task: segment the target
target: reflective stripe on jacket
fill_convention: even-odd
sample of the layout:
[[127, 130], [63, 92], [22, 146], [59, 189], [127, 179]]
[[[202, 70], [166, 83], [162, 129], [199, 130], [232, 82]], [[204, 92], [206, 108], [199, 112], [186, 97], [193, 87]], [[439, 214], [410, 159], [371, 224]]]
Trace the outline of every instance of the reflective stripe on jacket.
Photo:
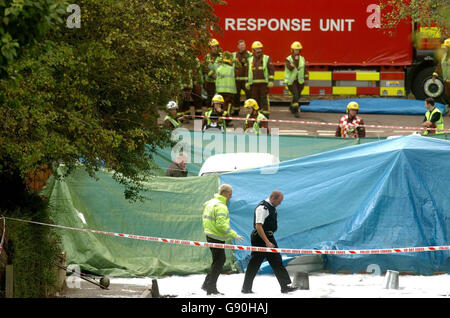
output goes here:
[[[293, 66], [295, 67], [294, 68], [291, 72], [288, 67], [285, 66], [285, 75], [284, 80], [287, 85], [292, 85], [296, 79], [301, 84], [305, 83], [304, 82], [305, 72], [305, 60], [303, 56], [299, 56], [299, 63], [298, 67]], [[291, 65], [295, 65], [292, 57], [291, 55], [287, 57], [287, 59]]]
[[175, 128], [180, 128], [182, 126], [181, 122], [175, 119], [168, 115], [166, 115], [164, 119], [164, 121], [168, 120], [174, 127]]
[[253, 77], [253, 71], [252, 69], [253, 65], [253, 61], [254, 57], [253, 56], [249, 57], [249, 65], [248, 78], [248, 82], [251, 86], [254, 83], [261, 83], [263, 82], [268, 83], [269, 81], [269, 71], [267, 66], [269, 58], [269, 56], [265, 55], [263, 55], [263, 63], [262, 68], [263, 66], [264, 75], [265, 79], [264, 80], [260, 79], [254, 80]]
[[219, 93], [227, 93], [236, 94], [236, 90], [235, 75], [234, 67], [227, 64], [222, 64], [217, 68], [216, 73], [216, 92]]

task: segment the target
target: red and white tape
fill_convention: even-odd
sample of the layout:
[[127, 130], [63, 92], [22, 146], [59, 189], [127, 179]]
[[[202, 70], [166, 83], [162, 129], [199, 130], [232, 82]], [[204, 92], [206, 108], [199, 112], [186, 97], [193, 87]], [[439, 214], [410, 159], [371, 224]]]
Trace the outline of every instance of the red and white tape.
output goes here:
[[31, 221], [7, 217], [3, 217], [6, 219], [40, 225], [53, 227], [62, 229], [80, 231], [85, 232], [119, 237], [139, 240], [191, 246], [200, 247], [207, 247], [245, 251], [256, 252], [265, 252], [287, 254], [309, 254], [332, 255], [354, 255], [358, 254], [362, 255], [387, 254], [421, 252], [429, 252], [450, 250], [450, 246], [435, 246], [417, 247], [395, 248], [375, 249], [353, 250], [327, 250], [305, 249], [296, 249], [274, 248], [247, 246], [227, 244], [210, 243], [206, 242], [186, 240], [165, 238], [147, 236], [139, 235], [110, 232], [88, 229], [77, 228]]
[[[264, 119], [266, 120], [259, 120], [262, 121], [277, 123], [287, 123], [296, 124], [311, 125], [328, 126], [332, 126], [337, 127], [338, 123], [315, 122], [311, 121], [292, 120]], [[437, 128], [412, 127], [406, 126], [400, 126], [378, 125], [370, 125], [367, 124], [363, 125], [359, 125], [359, 127], [372, 128], [394, 129], [409, 130], [419, 130], [423, 131], [428, 130], [437, 130]], [[225, 116], [223, 117], [218, 117], [219, 119], [234, 120], [246, 121], [247, 120], [254, 121], [258, 120], [256, 118], [252, 118], [232, 117]], [[201, 115], [195, 115], [190, 117], [201, 118], [207, 118], [207, 116]], [[441, 131], [450, 132], [450, 129], [438, 129]]]

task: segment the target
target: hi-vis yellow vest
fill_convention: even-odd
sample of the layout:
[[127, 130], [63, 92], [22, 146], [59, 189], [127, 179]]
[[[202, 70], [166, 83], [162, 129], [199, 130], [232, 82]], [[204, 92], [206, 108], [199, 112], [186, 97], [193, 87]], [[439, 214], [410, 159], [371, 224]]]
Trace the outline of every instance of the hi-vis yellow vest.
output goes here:
[[[428, 111], [425, 114], [426, 119], [428, 122], [432, 118], [433, 114], [437, 112], [441, 113], [439, 109], [435, 107], [432, 112]], [[444, 126], [442, 114], [440, 114], [440, 119], [435, 123], [436, 127], [436, 129], [444, 129]], [[435, 134], [444, 134], [445, 132], [443, 131], [435, 130]], [[428, 135], [429, 133], [428, 129], [427, 131], [424, 132], [424, 135]]]
[[176, 119], [175, 119], [168, 115], [166, 115], [164, 119], [165, 120], [169, 120], [169, 121], [174, 127], [175, 128], [180, 128], [182, 126], [181, 122]]
[[[252, 128], [254, 133], [256, 134], [260, 134], [260, 121], [263, 120], [267, 119], [262, 113], [258, 112], [257, 120], [255, 120]], [[246, 120], [244, 124], [244, 128], [246, 126], [249, 118], [250, 118], [250, 114], [247, 114]], [[248, 128], [244, 131], [246, 131], [250, 128]]]
[[[301, 84], [305, 83], [304, 82], [305, 68], [305, 60], [303, 56], [299, 56], [299, 63], [298, 67], [291, 71], [290, 69], [285, 66], [285, 75], [284, 80], [287, 85], [292, 85], [296, 79]], [[287, 60], [293, 65], [295, 65], [292, 57], [291, 55], [287, 57]]]
[[263, 80], [261, 79], [253, 80], [253, 72], [252, 68], [254, 56], [249, 57], [248, 61], [249, 61], [248, 81], [248, 82], [251, 86], [254, 83], [264, 83], [262, 82], [268, 83], [269, 81], [269, 71], [267, 66], [269, 58], [269, 56], [265, 55], [263, 55], [263, 66], [264, 75], [265, 79]]
[[230, 228], [229, 221], [229, 214], [228, 209], [226, 205], [226, 198], [219, 194], [215, 194], [213, 199], [209, 200], [204, 204], [205, 206], [203, 213], [202, 222], [205, 235], [212, 238], [217, 240], [224, 241], [228, 239], [236, 237], [237, 233]]

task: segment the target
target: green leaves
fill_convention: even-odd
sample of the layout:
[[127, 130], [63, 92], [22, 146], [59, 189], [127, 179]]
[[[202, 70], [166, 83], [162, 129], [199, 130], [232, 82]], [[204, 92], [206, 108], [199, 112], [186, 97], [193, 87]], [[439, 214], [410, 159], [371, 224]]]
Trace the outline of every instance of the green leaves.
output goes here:
[[[63, 163], [70, 169], [79, 163], [81, 157], [85, 168], [92, 176], [104, 165], [114, 171], [115, 179], [124, 185], [126, 198], [137, 199], [144, 180], [152, 171], [151, 154], [149, 150], [169, 144], [169, 134], [158, 125], [159, 111], [169, 100], [177, 98], [181, 92], [180, 79], [187, 71], [196, 68], [196, 57], [207, 45], [210, 27], [216, 19], [210, 6], [203, 0], [184, 1], [180, 0], [77, 0], [81, 10], [81, 29], [68, 29], [63, 22], [68, 16], [63, 5], [64, 1], [50, 0], [17, 1], [14, 5], [18, 8], [8, 10], [10, 20], [8, 25], [0, 24], [4, 31], [1, 42], [8, 57], [8, 62], [3, 64], [7, 76], [0, 83], [0, 162], [3, 157], [14, 158], [14, 165], [25, 175], [43, 164], [49, 165]], [[11, 2], [0, 1], [0, 18], [7, 8], [13, 8]], [[28, 37], [20, 37], [30, 30], [29, 21], [35, 24]], [[34, 28], [40, 24], [40, 31]]]
[[382, 11], [382, 26], [386, 29], [394, 29], [402, 21], [410, 19], [414, 22], [424, 26], [428, 26], [437, 27], [444, 39], [449, 36], [450, 24], [450, 8], [448, 0], [380, 0], [380, 7]]

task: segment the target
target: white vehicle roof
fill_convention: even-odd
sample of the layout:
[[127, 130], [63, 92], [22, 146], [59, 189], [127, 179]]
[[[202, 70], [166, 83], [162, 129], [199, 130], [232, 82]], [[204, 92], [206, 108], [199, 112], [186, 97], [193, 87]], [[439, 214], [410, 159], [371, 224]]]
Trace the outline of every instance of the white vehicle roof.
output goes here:
[[224, 154], [217, 154], [210, 157], [205, 161], [199, 172], [199, 176], [205, 175], [225, 173], [239, 170], [243, 170], [261, 167], [274, 164], [279, 163], [279, 159], [277, 156], [267, 153], [228, 153]]

